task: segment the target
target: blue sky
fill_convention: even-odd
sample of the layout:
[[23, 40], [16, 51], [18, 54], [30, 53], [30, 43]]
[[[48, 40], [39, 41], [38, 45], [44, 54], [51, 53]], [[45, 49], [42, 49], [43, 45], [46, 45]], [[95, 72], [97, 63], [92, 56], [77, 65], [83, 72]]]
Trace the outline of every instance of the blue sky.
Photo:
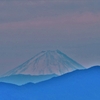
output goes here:
[[1, 74], [21, 64], [25, 61], [32, 57], [39, 52], [43, 50], [54, 50], [59, 49], [70, 57], [78, 62], [84, 66], [88, 67], [93, 65], [97, 65], [100, 64], [100, 11], [100, 1], [98, 0], [67, 0], [9, 0], [2, 1], [2, 0], [0, 2], [0, 74]]

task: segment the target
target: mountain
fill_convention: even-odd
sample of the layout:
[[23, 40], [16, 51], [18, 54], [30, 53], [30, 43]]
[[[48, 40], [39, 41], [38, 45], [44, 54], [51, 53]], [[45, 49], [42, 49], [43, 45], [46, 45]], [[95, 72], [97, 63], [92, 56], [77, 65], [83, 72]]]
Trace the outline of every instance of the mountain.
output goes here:
[[3, 77], [0, 78], [0, 82], [10, 83], [18, 85], [22, 85], [32, 82], [32, 83], [36, 83], [50, 79], [54, 77], [58, 77], [54, 74], [48, 75], [31, 75], [33, 76], [29, 75], [24, 75], [18, 74], [20, 75], [14, 75]]
[[38, 54], [27, 61], [21, 65], [9, 71], [5, 74], [2, 76], [18, 75], [18, 74], [29, 75], [48, 75], [52, 74], [61, 75], [65, 73], [67, 73], [77, 69], [84, 69], [84, 67], [73, 60], [63, 53], [58, 50], [54, 51], [53, 51], [47, 50], [49, 51], [43, 51]]
[[27, 61], [21, 65], [9, 71], [0, 78], [0, 82], [12, 83], [13, 84], [22, 85], [30, 82], [35, 83], [36, 83], [50, 79], [53, 77], [56, 77], [63, 74], [74, 71], [74, 70], [85, 69], [85, 67], [84, 67], [73, 60], [63, 53], [58, 50], [54, 51], [53, 51], [47, 50], [49, 51], [43, 51], [38, 54]]
[[11, 100], [100, 100], [100, 66], [96, 66], [88, 69], [83, 70], [79, 70], [69, 73], [63, 75], [55, 78], [53, 78], [49, 80], [35, 84], [29, 83], [25, 85], [21, 86], [17, 86], [12, 84], [0, 83], [0, 100], [8, 100], [8, 97]]

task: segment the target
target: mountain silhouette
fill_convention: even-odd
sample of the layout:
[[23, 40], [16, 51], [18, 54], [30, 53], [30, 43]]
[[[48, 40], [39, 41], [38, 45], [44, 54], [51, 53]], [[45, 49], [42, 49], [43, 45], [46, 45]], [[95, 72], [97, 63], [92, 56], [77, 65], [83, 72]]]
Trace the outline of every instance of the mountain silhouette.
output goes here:
[[49, 80], [35, 84], [31, 83], [25, 84], [27, 85], [19, 86], [11, 84], [4, 83], [0, 83], [0, 100], [8, 100], [9, 97], [9, 100], [100, 100], [100, 66], [96, 66], [88, 69], [83, 70], [79, 70], [69, 73], [63, 75], [55, 78], [53, 78]]
[[54, 77], [56, 77], [58, 76], [54, 74], [48, 75], [31, 75], [33, 76], [29, 75], [24, 75], [20, 74], [18, 75], [14, 75], [3, 77], [0, 78], [0, 82], [11, 83], [17, 85], [23, 85], [31, 82], [32, 83], [36, 83], [50, 79]]
[[3, 75], [1, 76], [0, 81], [1, 82], [14, 83], [12, 84], [22, 85], [30, 82], [35, 83], [43, 81], [51, 78], [57, 76], [63, 75], [63, 74], [71, 72], [75, 70], [85, 69], [86, 68], [76, 62], [60, 51], [59, 50], [53, 51], [47, 50], [49, 51], [43, 51], [38, 54], [27, 61], [21, 65], [9, 71]]

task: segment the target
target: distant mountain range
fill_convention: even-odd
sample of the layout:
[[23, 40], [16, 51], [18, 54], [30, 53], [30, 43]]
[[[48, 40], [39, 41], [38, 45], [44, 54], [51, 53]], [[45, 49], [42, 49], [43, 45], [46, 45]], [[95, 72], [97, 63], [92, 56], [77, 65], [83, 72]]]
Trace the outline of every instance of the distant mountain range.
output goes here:
[[0, 83], [0, 100], [100, 100], [100, 66], [96, 66], [88, 69], [83, 70], [79, 70], [69, 73], [63, 75], [58, 77], [53, 78], [49, 80], [35, 84], [31, 83], [25, 84], [27, 85], [19, 86], [11, 84], [4, 83]]
[[67, 73], [71, 72], [75, 70], [85, 69], [86, 68], [76, 62], [60, 51], [59, 50], [53, 51], [47, 50], [49, 51], [43, 51], [38, 54], [27, 61], [21, 65], [9, 71], [3, 75], [1, 76], [0, 81], [1, 82], [14, 83], [12, 84], [22, 85], [30, 82], [35, 83], [43, 81], [49, 79], [53, 77], [59, 76], [64, 74]]
[[29, 75], [24, 75], [20, 74], [18, 75], [14, 75], [3, 77], [0, 78], [0, 82], [11, 83], [17, 85], [23, 85], [31, 82], [32, 83], [36, 83], [50, 79], [54, 77], [56, 77], [58, 76], [54, 74], [48, 75], [31, 75], [33, 76]]

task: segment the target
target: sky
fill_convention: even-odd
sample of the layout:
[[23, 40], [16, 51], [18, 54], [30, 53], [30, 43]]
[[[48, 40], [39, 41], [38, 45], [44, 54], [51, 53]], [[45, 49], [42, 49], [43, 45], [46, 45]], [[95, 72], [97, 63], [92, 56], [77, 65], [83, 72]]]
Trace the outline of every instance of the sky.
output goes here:
[[96, 65], [100, 65], [100, 0], [8, 0], [0, 0], [0, 74], [2, 74], [9, 70], [18, 66], [32, 57], [38, 53], [42, 51], [51, 50], [59, 50], [61, 51], [77, 62], [86, 67], [88, 67]]

